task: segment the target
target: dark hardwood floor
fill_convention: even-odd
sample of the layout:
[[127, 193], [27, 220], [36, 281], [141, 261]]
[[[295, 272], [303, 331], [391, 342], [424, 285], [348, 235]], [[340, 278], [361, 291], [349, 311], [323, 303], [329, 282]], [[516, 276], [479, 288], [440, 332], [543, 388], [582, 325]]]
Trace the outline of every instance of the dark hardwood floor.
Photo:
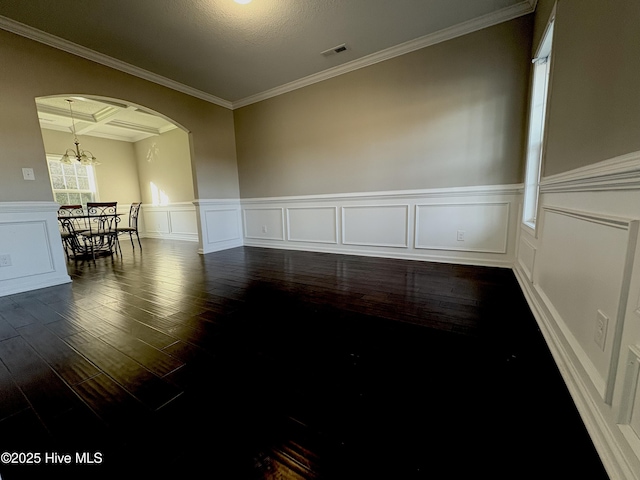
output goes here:
[[122, 256], [67, 264], [74, 283], [0, 298], [0, 452], [15, 452], [11, 459], [39, 464], [0, 464], [1, 479], [86, 478], [159, 478], [243, 480], [276, 479], [607, 479], [605, 472], [510, 269], [504, 269], [240, 247], [202, 256], [194, 243], [143, 239], [143, 251], [122, 240]]

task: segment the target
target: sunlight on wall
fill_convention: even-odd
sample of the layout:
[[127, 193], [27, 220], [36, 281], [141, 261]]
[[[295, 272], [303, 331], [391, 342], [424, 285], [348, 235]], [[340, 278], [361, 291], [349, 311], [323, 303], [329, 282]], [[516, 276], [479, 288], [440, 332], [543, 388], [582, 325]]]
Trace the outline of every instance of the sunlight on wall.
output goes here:
[[152, 205], [156, 206], [163, 205], [169, 205], [169, 198], [164, 191], [159, 188], [152, 182], [150, 182], [151, 193], [152, 197]]

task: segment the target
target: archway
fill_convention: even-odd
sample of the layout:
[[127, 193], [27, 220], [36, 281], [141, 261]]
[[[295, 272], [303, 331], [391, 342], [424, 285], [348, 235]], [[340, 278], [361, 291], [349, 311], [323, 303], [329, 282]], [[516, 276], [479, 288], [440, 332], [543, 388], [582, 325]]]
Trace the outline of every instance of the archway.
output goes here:
[[[122, 213], [127, 212], [131, 202], [142, 202], [141, 228], [143, 236], [193, 241], [199, 242], [197, 217], [193, 203], [195, 198], [189, 133], [185, 127], [159, 113], [124, 100], [95, 96], [67, 94], [35, 98], [54, 196], [56, 202], [85, 203], [89, 199], [101, 201], [117, 201]], [[82, 150], [90, 151], [101, 163], [96, 166], [82, 166], [76, 162], [70, 165], [61, 164], [59, 160], [67, 149], [74, 149], [74, 130]]]

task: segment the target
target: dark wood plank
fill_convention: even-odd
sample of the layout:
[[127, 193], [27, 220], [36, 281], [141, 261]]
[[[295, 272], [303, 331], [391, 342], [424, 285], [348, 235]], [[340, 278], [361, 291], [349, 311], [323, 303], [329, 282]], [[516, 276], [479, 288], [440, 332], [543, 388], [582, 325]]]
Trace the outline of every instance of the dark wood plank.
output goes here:
[[[244, 247], [198, 256], [196, 243], [143, 239], [143, 250], [127, 248], [113, 259], [66, 263], [74, 283], [0, 298], [0, 438], [4, 448], [40, 449], [93, 448], [105, 451], [105, 465], [80, 472], [77, 478], [200, 478], [203, 469], [209, 478], [267, 479], [438, 478], [444, 468], [449, 478], [517, 478], [524, 470], [531, 478], [608, 478], [515, 279], [508, 269]], [[61, 476], [60, 470], [44, 469], [37, 478]], [[2, 479], [11, 479], [0, 464]], [[27, 471], [22, 478], [36, 478]]]
[[172, 400], [182, 393], [179, 389], [169, 383], [165, 382], [128, 356], [99, 339], [76, 345], [77, 350], [147, 407], [153, 410], [159, 408]]
[[69, 384], [74, 385], [98, 374], [99, 370], [92, 364], [74, 350], [65, 342], [43, 325], [38, 323], [35, 323], [18, 329], [21, 337], [25, 339], [54, 370], [57, 374]]
[[0, 393], [2, 391], [0, 405], [0, 421], [5, 419], [20, 412], [30, 408], [30, 406], [26, 398], [16, 384], [11, 375], [3, 363], [0, 361]]
[[79, 407], [78, 400], [72, 393], [69, 388], [51, 368], [22, 337], [14, 337], [0, 342], [0, 359], [7, 367], [16, 383], [40, 418], [47, 422], [69, 410]]
[[183, 362], [144, 342], [123, 332], [121, 333], [113, 333], [101, 336], [100, 339], [106, 343], [116, 348], [121, 352], [128, 356], [158, 376], [163, 377], [184, 365]]

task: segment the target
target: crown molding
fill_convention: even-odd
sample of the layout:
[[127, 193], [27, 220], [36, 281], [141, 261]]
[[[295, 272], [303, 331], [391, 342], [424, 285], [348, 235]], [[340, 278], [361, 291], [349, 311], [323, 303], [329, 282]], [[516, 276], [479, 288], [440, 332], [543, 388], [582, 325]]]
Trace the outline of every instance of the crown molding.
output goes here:
[[208, 102], [231, 109], [233, 103], [180, 83], [111, 57], [92, 50], [56, 36], [47, 33], [0, 15], [0, 29], [22, 36], [46, 45], [123, 72]]
[[522, 0], [520, 3], [471, 20], [361, 58], [352, 62], [329, 69], [240, 100], [231, 102], [116, 59], [5, 17], [0, 16], [0, 29], [22, 36], [46, 45], [143, 79], [220, 106], [233, 110], [286, 93], [408, 53], [532, 13], [538, 0]]
[[430, 46], [526, 15], [534, 12], [537, 0], [524, 0], [517, 4], [471, 20], [401, 44], [361, 58], [357, 60], [323, 71], [246, 98], [233, 102], [233, 109], [242, 107], [277, 96], [362, 68], [378, 63]]

